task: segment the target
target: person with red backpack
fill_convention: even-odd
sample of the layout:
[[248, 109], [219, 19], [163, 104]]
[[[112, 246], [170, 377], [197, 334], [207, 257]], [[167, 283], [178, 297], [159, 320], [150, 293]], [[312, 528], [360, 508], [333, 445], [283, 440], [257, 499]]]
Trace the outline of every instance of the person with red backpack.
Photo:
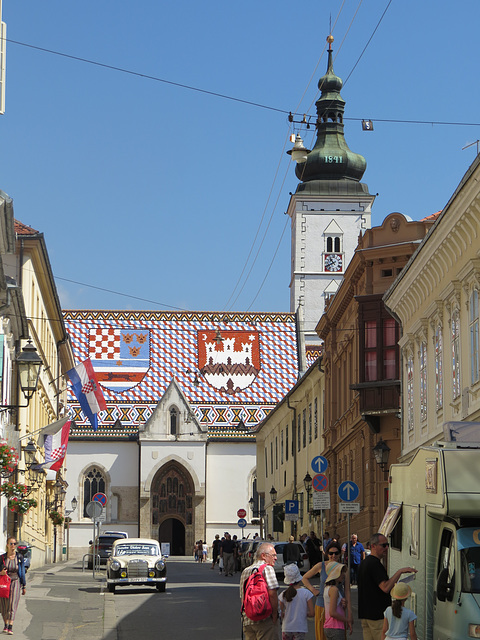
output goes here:
[[274, 546], [270, 543], [263, 543], [258, 546], [255, 556], [255, 562], [243, 571], [240, 580], [240, 596], [242, 603], [241, 610], [244, 640], [278, 640], [278, 599], [277, 590], [279, 586], [274, 569], [275, 560], [277, 556]]

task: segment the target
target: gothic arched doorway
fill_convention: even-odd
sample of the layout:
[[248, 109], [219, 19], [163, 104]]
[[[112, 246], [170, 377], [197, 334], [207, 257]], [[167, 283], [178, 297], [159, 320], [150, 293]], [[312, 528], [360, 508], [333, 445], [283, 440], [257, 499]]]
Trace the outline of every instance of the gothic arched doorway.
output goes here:
[[161, 523], [159, 530], [159, 543], [166, 542], [170, 543], [170, 554], [175, 556], [179, 555], [181, 556], [185, 555], [185, 526], [181, 521], [175, 518], [168, 518]]
[[152, 483], [151, 490], [151, 518], [153, 534], [157, 526], [159, 542], [170, 542], [171, 555], [185, 555], [187, 549], [193, 548], [194, 526], [194, 502], [195, 490], [193, 480], [187, 470], [179, 462], [171, 461], [163, 466], [157, 473]]

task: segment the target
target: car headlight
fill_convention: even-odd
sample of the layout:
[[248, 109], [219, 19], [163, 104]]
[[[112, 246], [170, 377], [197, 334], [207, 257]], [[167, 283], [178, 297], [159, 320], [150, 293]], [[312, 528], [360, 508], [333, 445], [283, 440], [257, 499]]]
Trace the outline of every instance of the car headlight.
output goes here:
[[155, 564], [155, 568], [159, 571], [163, 571], [165, 568], [165, 562], [162, 560], [158, 560]]
[[116, 571], [118, 571], [121, 567], [120, 562], [116, 560], [112, 560], [110, 564], [110, 566], [111, 570]]
[[468, 629], [469, 633], [469, 637], [474, 638], [480, 638], [480, 625], [478, 624], [469, 624]]

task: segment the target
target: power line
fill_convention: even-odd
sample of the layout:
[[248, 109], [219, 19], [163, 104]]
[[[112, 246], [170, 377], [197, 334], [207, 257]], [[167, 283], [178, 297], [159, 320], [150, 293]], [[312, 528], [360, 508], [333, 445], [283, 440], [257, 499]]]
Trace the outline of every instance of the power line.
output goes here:
[[[6, 38], [7, 42], [32, 49], [89, 64], [143, 78], [216, 97], [245, 104], [251, 106], [289, 115], [290, 111], [217, 92], [204, 89], [139, 72], [73, 55]], [[436, 125], [459, 126], [480, 126], [480, 123], [443, 121], [423, 120], [386, 119], [376, 118], [368, 118], [375, 121], [398, 124], [415, 124]], [[359, 61], [371, 39], [371, 37], [347, 78], [348, 79]], [[348, 117], [343, 120], [357, 121], [360, 122], [366, 118], [358, 118]], [[303, 113], [301, 114], [294, 112], [294, 116], [303, 117]], [[376, 30], [383, 16], [377, 25]]]

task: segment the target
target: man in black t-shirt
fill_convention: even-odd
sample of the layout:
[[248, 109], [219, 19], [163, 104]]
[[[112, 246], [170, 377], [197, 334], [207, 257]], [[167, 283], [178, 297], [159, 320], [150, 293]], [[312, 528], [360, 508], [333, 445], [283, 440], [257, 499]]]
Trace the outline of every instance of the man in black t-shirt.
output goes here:
[[406, 567], [400, 569], [389, 579], [382, 561], [387, 555], [389, 545], [385, 536], [379, 533], [375, 533], [370, 540], [371, 552], [360, 564], [358, 571], [358, 613], [362, 626], [364, 640], [381, 640], [384, 610], [391, 604], [390, 591], [403, 573], [416, 573], [416, 568]]
[[222, 540], [220, 546], [220, 557], [223, 558], [224, 564], [224, 576], [232, 576], [234, 571], [234, 558], [235, 542], [231, 538], [230, 534], [227, 531], [225, 534], [225, 539]]

